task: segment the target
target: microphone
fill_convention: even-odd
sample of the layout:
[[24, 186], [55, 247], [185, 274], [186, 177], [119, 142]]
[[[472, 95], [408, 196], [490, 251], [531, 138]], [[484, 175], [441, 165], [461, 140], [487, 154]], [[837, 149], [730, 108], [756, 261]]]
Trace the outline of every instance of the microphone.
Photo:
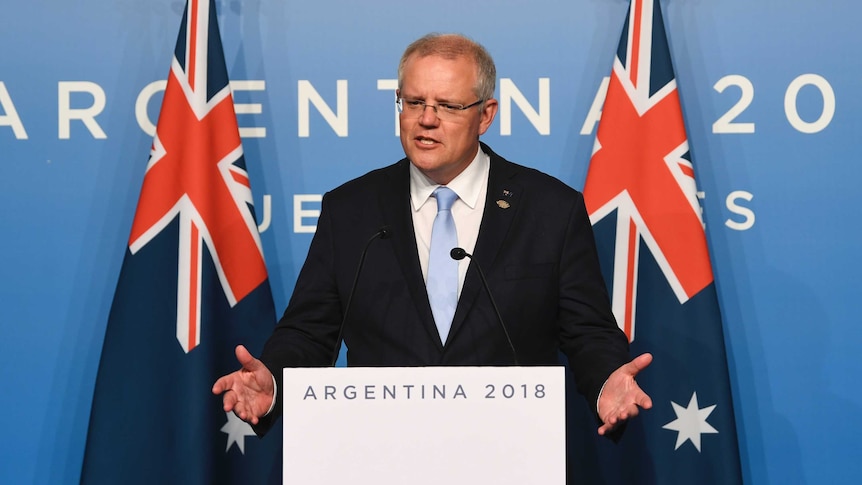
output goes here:
[[378, 239], [386, 239], [390, 237], [392, 232], [390, 226], [386, 225], [380, 227], [376, 233], [367, 241], [362, 251], [350, 293], [346, 304], [342, 321], [340, 325], [333, 353], [331, 364], [334, 367], [337, 361], [340, 350], [344, 328], [347, 320], [353, 297], [357, 287], [358, 280], [362, 270], [367, 253], [372, 243]]
[[451, 250], [450, 253], [451, 258], [457, 261], [463, 260], [465, 257], [469, 257], [478, 271], [480, 278], [498, 319], [499, 323], [502, 328], [513, 356], [514, 364], [519, 365], [516, 351], [510, 337], [509, 333], [488, 285], [487, 281], [479, 263], [473, 257], [473, 256], [460, 247], [456, 247]]

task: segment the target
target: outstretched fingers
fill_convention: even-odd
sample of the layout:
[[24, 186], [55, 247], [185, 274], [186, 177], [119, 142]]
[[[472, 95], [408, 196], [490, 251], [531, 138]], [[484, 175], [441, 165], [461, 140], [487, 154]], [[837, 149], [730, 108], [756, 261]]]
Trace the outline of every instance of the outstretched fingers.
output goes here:
[[641, 409], [651, 409], [653, 400], [639, 387], [635, 379], [638, 373], [647, 368], [653, 360], [652, 354], [644, 353], [633, 359], [613, 372], [606, 382], [602, 392], [599, 405], [599, 412], [603, 422], [598, 431], [599, 435], [604, 435], [614, 429], [621, 423], [638, 415]]
[[241, 419], [252, 424], [258, 424], [260, 415], [268, 409], [273, 399], [272, 375], [263, 363], [257, 359], [242, 345], [238, 345], [235, 350], [236, 358], [242, 367], [238, 370], [220, 378], [213, 385], [212, 392], [217, 395], [221, 394], [223, 398], [223, 408], [226, 413], [232, 411]]

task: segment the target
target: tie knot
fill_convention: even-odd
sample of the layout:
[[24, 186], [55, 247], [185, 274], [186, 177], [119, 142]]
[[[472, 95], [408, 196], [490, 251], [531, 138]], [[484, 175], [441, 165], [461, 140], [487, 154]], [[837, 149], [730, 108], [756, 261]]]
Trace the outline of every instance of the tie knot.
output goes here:
[[440, 186], [431, 194], [437, 199], [438, 212], [451, 210], [452, 205], [459, 196], [449, 188], [444, 186]]

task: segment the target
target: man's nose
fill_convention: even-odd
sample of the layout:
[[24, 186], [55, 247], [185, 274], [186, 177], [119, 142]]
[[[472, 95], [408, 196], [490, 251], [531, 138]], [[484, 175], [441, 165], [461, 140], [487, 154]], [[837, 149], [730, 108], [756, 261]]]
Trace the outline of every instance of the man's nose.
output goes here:
[[437, 107], [433, 105], [427, 104], [423, 106], [423, 110], [419, 118], [419, 122], [424, 126], [434, 126], [439, 123], [439, 118], [437, 114]]

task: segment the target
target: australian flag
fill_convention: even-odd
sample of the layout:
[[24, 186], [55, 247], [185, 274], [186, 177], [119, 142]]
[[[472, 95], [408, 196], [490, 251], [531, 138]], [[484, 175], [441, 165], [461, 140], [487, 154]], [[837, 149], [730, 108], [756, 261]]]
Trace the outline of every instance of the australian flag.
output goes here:
[[281, 476], [280, 431], [259, 440], [247, 424], [222, 409], [221, 398], [210, 393], [214, 380], [238, 368], [233, 349], [238, 343], [259, 350], [275, 324], [275, 315], [232, 98], [213, 0], [188, 0], [185, 9], [129, 241], [109, 317], [96, 383], [82, 473], [82, 484], [178, 483], [197, 484], [279, 482]]
[[618, 445], [599, 443], [599, 461], [604, 463], [601, 483], [664, 484], [741, 484], [739, 453], [721, 319], [677, 86], [658, 0], [632, 0], [615, 58], [584, 191], [585, 199], [599, 248], [602, 269], [609, 286], [615, 318], [630, 339], [633, 356], [647, 351], [654, 354], [654, 363], [637, 377], [640, 385], [653, 399], [653, 407], [632, 421]]

